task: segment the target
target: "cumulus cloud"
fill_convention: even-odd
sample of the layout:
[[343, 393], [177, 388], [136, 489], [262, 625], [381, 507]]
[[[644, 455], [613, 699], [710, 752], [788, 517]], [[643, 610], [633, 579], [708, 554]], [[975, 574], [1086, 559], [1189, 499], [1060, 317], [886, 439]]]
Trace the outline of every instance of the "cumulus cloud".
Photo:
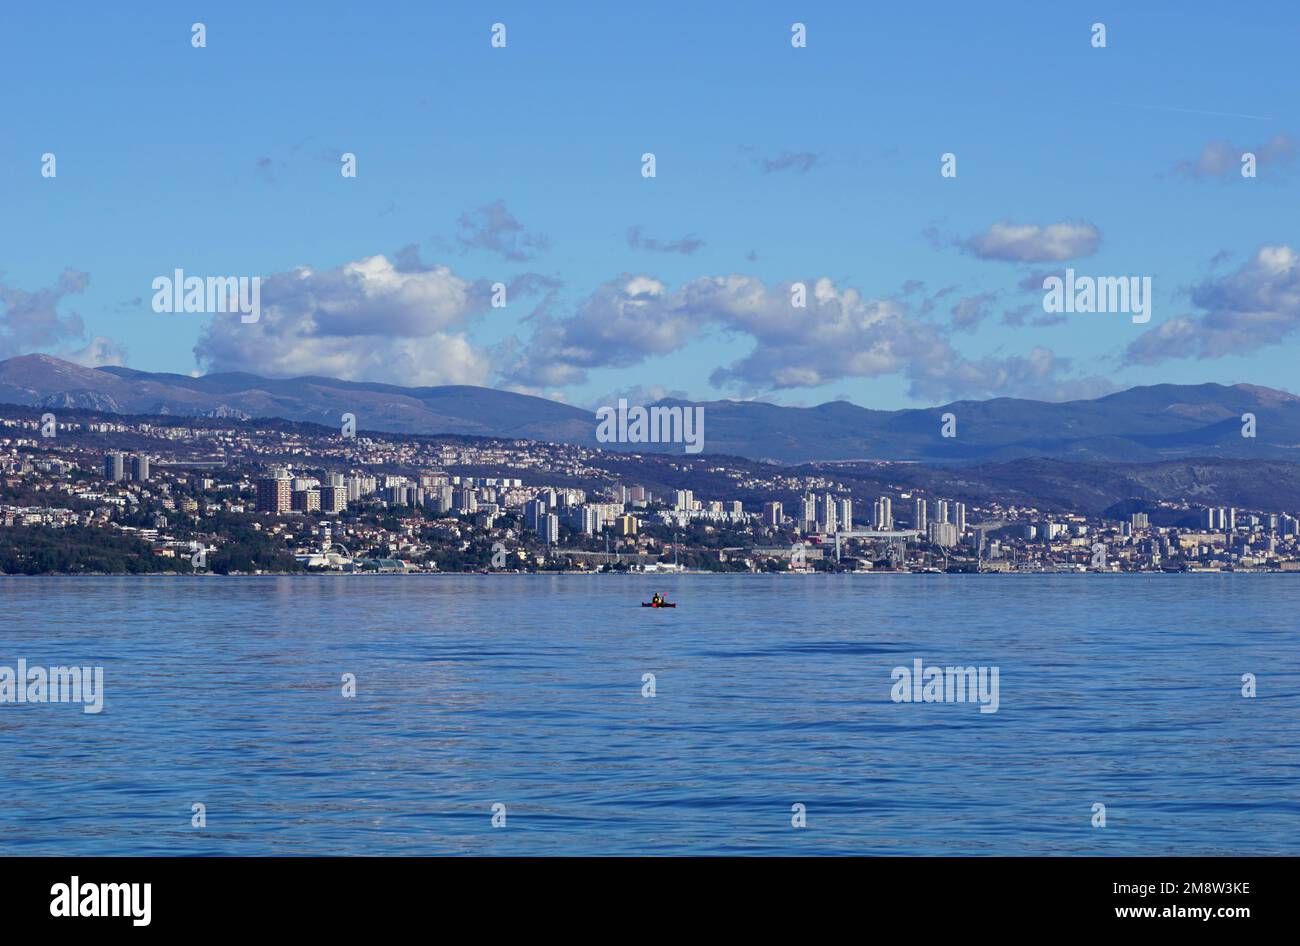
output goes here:
[[1253, 258], [1229, 275], [1208, 279], [1192, 289], [1190, 299], [1200, 313], [1179, 315], [1143, 332], [1126, 350], [1125, 361], [1130, 364], [1152, 364], [1169, 359], [1194, 357], [1204, 359], [1251, 353], [1261, 348], [1285, 342], [1300, 330], [1300, 255], [1288, 245], [1260, 246]]
[[684, 255], [691, 255], [704, 245], [704, 241], [692, 235], [688, 235], [678, 240], [668, 241], [662, 241], [652, 237], [644, 237], [640, 226], [635, 226], [629, 229], [627, 237], [628, 246], [634, 249], [643, 249], [654, 252], [667, 253], [676, 253]]
[[1064, 221], [1043, 226], [1032, 224], [1016, 224], [1006, 221], [1000, 221], [993, 224], [986, 233], [956, 242], [961, 249], [981, 259], [1024, 263], [1060, 261], [1089, 256], [1097, 251], [1101, 239], [1097, 227], [1085, 222]]
[[0, 281], [0, 357], [6, 358], [36, 350], [52, 348], [80, 341], [84, 335], [84, 323], [75, 311], [62, 316], [58, 310], [68, 296], [83, 293], [89, 282], [89, 274], [68, 268], [63, 271], [54, 287], [27, 291]]
[[464, 332], [470, 315], [482, 310], [485, 295], [445, 266], [421, 264], [408, 253], [399, 266], [381, 254], [320, 272], [306, 266], [262, 278], [260, 320], [246, 324], [237, 317], [212, 316], [194, 349], [196, 360], [209, 371], [244, 371], [278, 377], [317, 374], [352, 380], [372, 380], [417, 385], [486, 383], [489, 373], [489, 359], [469, 342]]
[[118, 342], [103, 336], [95, 336], [83, 345], [85, 330], [82, 318], [74, 311], [62, 316], [59, 311], [69, 296], [83, 293], [90, 283], [89, 274], [68, 268], [61, 273], [55, 286], [34, 291], [27, 291], [0, 281], [0, 359], [40, 351], [46, 351], [66, 360], [92, 367], [124, 364], [126, 352]]
[[710, 383], [746, 395], [802, 387], [815, 387], [847, 378], [900, 375], [909, 380], [912, 396], [927, 398], [965, 396], [1071, 396], [1082, 390], [1111, 390], [1108, 382], [1070, 376], [1070, 362], [1038, 348], [1031, 357], [970, 359], [958, 352], [934, 323], [908, 317], [908, 305], [895, 299], [869, 299], [853, 288], [840, 289], [828, 277], [809, 281], [806, 308], [791, 307], [791, 283], [767, 285], [755, 277], [736, 275], [697, 278], [673, 290], [651, 276], [626, 274], [598, 288], [569, 319], [545, 317], [528, 345], [516, 345], [503, 373], [512, 383], [535, 386], [582, 383], [593, 368], [633, 366], [652, 356], [674, 353], [710, 329], [738, 336], [753, 343], [749, 352], [733, 363], [712, 372]]
[[935, 354], [943, 345], [934, 326], [906, 319], [906, 305], [893, 299], [868, 299], [853, 287], [841, 290], [827, 277], [810, 283], [806, 309], [791, 308], [789, 283], [768, 287], [753, 277], [731, 276], [697, 281], [683, 288], [698, 315], [715, 317], [725, 329], [750, 335], [755, 343], [753, 350], [730, 366], [713, 371], [711, 382], [720, 387], [735, 387], [745, 393], [759, 390], [817, 386], [846, 377], [870, 377], [904, 372], [911, 365]]
[[498, 200], [462, 214], [457, 221], [457, 242], [463, 251], [483, 250], [497, 254], [509, 261], [516, 262], [529, 260], [549, 248], [549, 240], [544, 235], [528, 231], [523, 226], [508, 210], [503, 200]]
[[[507, 288], [507, 299], [513, 299], [521, 295], [551, 294], [562, 285], [560, 279], [547, 275], [529, 271], [516, 274], [503, 281]], [[392, 257], [392, 266], [398, 273], [427, 273], [433, 268], [425, 264], [421, 259], [419, 246], [415, 244], [407, 244], [396, 251]], [[468, 309], [475, 310], [488, 307], [491, 297], [494, 280], [480, 279], [471, 284], [468, 294], [471, 303]]]
[[1242, 155], [1248, 152], [1255, 154], [1258, 167], [1293, 163], [1296, 156], [1296, 144], [1294, 138], [1280, 133], [1266, 143], [1256, 146], [1237, 146], [1226, 140], [1218, 139], [1208, 142], [1195, 160], [1185, 160], [1178, 163], [1173, 170], [1176, 175], [1197, 178], [1221, 177], [1240, 173], [1242, 166]]
[[529, 346], [509, 346], [504, 352], [508, 359], [502, 373], [508, 382], [531, 388], [584, 382], [588, 369], [600, 367], [629, 367], [649, 356], [674, 352], [697, 335], [700, 327], [693, 313], [679, 306], [664, 284], [650, 276], [625, 274], [601, 286], [579, 306], [572, 318], [558, 318], [544, 312], [534, 316], [535, 330]]

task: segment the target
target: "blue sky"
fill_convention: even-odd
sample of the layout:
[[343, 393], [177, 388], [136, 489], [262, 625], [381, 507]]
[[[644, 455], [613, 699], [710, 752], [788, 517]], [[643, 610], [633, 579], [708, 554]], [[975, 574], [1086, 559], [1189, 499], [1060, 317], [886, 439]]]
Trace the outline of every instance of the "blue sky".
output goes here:
[[[485, 383], [596, 406], [615, 396], [749, 397], [806, 405], [842, 397], [881, 409], [997, 395], [1063, 398], [1145, 383], [1245, 382], [1294, 389], [1294, 339], [1300, 323], [1300, 269], [1292, 252], [1296, 190], [1294, 41], [1300, 18], [1292, 4], [1256, 4], [1239, 16], [1209, 3], [1027, 3], [894, 5], [850, 3], [317, 3], [170, 3], [6, 5], [0, 13], [0, 81], [6, 105], [0, 164], [0, 356], [37, 351], [158, 371], [242, 370], [282, 375], [315, 373], [402, 384]], [[264, 315], [251, 327], [228, 315], [154, 313], [151, 282], [179, 267], [194, 275], [261, 275]], [[1152, 277], [1153, 319], [1139, 326], [1122, 314], [1044, 314], [1041, 278], [1069, 266], [1084, 275]], [[485, 287], [500, 280], [511, 288], [505, 309], [487, 306]], [[809, 307], [789, 307], [789, 283], [809, 285]], [[1241, 177], [1239, 154], [1258, 154], [1258, 177]], [[957, 178], [939, 176], [942, 153], [957, 155]], [[790, 46], [792, 23], [807, 25], [807, 49]], [[357, 178], [339, 175], [343, 152], [357, 155]], [[491, 48], [492, 23], [506, 24], [507, 47]], [[193, 22], [206, 24], [207, 48], [191, 47]], [[1106, 24], [1106, 49], [1090, 45], [1092, 23]], [[641, 177], [642, 153], [656, 154], [656, 178]], [[57, 177], [41, 177], [41, 155], [56, 155]]]

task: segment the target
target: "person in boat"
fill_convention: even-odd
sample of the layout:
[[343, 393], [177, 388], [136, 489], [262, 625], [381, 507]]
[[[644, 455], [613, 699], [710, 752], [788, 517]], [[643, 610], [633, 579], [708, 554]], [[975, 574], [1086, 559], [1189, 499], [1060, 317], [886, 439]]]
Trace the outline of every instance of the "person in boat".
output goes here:
[[663, 602], [663, 598], [659, 593], [655, 593], [652, 599], [651, 605], [656, 607], [661, 606]]

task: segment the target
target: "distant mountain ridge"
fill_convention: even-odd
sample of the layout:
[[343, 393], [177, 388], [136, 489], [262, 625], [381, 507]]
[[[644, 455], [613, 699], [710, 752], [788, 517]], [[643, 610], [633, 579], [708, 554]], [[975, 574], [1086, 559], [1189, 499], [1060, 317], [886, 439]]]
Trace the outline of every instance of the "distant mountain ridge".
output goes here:
[[[1026, 457], [1049, 457], [1080, 462], [1151, 462], [1192, 457], [1300, 460], [1300, 396], [1254, 385], [1157, 385], [1136, 387], [1097, 399], [1055, 403], [1009, 398], [958, 402], [930, 408], [881, 412], [839, 400], [808, 408], [729, 400], [703, 402], [705, 452], [792, 463], [856, 460], [907, 460], [942, 464], [999, 463]], [[538, 397], [472, 386], [405, 387], [311, 376], [274, 380], [244, 373], [220, 373], [197, 377], [113, 367], [87, 368], [46, 355], [27, 355], [0, 361], [0, 402], [58, 409], [78, 408], [113, 413], [247, 418], [273, 417], [338, 426], [343, 412], [356, 415], [358, 429], [397, 433], [446, 434], [565, 442], [633, 452], [681, 452], [679, 444], [597, 444], [594, 412]], [[1257, 437], [1242, 437], [1242, 414], [1254, 414]], [[941, 437], [944, 413], [956, 417], [956, 437]], [[686, 405], [687, 401], [663, 400], [661, 406]]]

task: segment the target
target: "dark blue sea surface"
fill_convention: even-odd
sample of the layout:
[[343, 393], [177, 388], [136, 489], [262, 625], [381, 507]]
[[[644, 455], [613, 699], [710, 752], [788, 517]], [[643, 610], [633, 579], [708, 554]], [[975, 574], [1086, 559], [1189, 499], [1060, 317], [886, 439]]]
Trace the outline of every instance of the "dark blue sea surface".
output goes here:
[[[95, 716], [72, 704], [0, 704], [0, 854], [969, 854], [1300, 854], [1300, 576], [1213, 575], [573, 576], [380, 576], [257, 578], [0, 578], [0, 666], [104, 666], [105, 709]], [[927, 664], [998, 667], [999, 710], [982, 714], [977, 703], [894, 703], [891, 670], [919, 659]], [[640, 608], [657, 589], [681, 604], [675, 611]], [[1256, 674], [1258, 697], [1242, 697], [1242, 674]], [[791, 827], [792, 805], [806, 805], [806, 828]], [[193, 804], [206, 805], [206, 828], [191, 827]], [[356, 674], [356, 698], [342, 696], [343, 674]], [[491, 826], [493, 805], [505, 805], [505, 827]], [[642, 696], [644, 674], [655, 674], [656, 696]], [[1106, 827], [1093, 827], [1093, 805], [1105, 805]]]

